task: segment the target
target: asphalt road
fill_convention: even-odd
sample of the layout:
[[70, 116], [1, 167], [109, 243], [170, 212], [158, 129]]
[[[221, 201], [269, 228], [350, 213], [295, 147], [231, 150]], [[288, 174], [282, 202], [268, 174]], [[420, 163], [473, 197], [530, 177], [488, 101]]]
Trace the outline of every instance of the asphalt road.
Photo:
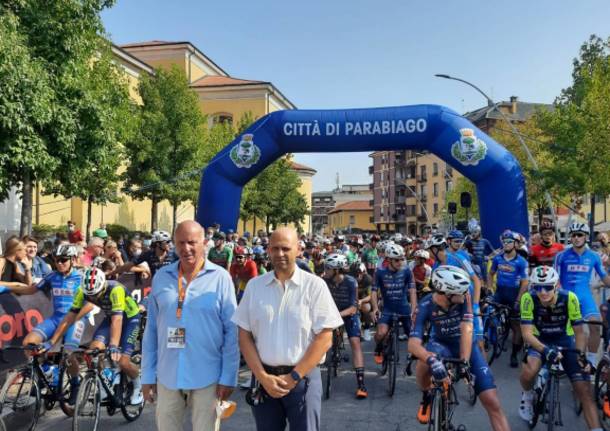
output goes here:
[[[372, 357], [373, 343], [369, 342], [364, 344], [367, 371], [365, 383], [369, 391], [369, 397], [365, 400], [356, 400], [354, 396], [355, 388], [355, 376], [351, 369], [351, 365], [347, 362], [334, 384], [331, 399], [323, 402], [322, 411], [322, 430], [370, 431], [375, 430], [391, 431], [427, 429], [416, 421], [416, 412], [421, 396], [413, 378], [399, 373], [395, 395], [391, 399], [387, 394], [387, 377], [379, 377], [377, 373], [378, 367], [374, 363]], [[518, 380], [519, 370], [508, 368], [508, 356], [503, 356], [492, 366], [501, 402], [513, 430], [528, 430], [527, 426], [519, 417], [517, 411], [520, 400], [520, 388]], [[486, 413], [478, 401], [473, 408], [467, 404], [464, 392], [461, 387], [458, 391], [462, 403], [457, 407], [454, 424], [462, 424], [469, 430], [486, 430], [490, 428]], [[142, 416], [134, 423], [127, 423], [119, 412], [110, 418], [103, 409], [99, 430], [154, 430], [154, 406], [146, 406]], [[245, 402], [244, 391], [237, 390], [232, 397], [239, 404], [236, 413], [221, 426], [224, 431], [244, 431], [255, 430], [250, 408]], [[568, 380], [561, 381], [563, 428], [572, 431], [587, 429], [583, 419], [575, 415]], [[55, 431], [71, 430], [72, 420], [64, 417], [60, 410], [54, 409], [40, 419], [37, 429]], [[401, 351], [406, 351], [406, 343], [401, 341]], [[539, 424], [537, 429], [543, 429], [543, 424]], [[404, 356], [401, 367], [404, 370]]]

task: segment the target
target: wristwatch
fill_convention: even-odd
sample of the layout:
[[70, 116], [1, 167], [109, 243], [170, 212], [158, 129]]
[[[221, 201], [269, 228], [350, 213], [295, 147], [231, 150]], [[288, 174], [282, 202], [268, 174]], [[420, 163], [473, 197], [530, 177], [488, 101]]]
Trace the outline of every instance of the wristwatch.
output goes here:
[[291, 378], [298, 384], [302, 378], [298, 372], [293, 369], [290, 373]]

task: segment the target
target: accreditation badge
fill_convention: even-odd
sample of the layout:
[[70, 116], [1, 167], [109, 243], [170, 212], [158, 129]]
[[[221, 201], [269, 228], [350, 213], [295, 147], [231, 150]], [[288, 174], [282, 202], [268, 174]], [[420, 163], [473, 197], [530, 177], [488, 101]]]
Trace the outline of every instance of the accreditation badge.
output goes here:
[[185, 347], [185, 328], [168, 327], [167, 348], [176, 348], [181, 349]]

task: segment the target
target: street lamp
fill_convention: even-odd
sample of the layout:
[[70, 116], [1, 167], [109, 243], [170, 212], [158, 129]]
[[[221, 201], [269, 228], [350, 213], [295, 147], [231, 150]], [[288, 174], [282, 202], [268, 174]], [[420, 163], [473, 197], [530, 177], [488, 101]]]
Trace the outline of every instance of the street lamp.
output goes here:
[[[529, 161], [536, 171], [540, 169], [529, 148], [514, 125], [499, 108], [497, 103], [496, 103], [484, 92], [480, 88], [468, 81], [445, 74], [435, 74], [436, 77], [451, 80], [459, 81], [473, 88], [483, 96], [487, 101], [488, 106], [496, 110], [504, 121], [510, 126], [512, 131], [517, 138], [526, 154]], [[557, 235], [557, 219], [552, 198], [547, 190], [544, 195], [551, 212], [552, 217], [555, 223], [555, 230]]]

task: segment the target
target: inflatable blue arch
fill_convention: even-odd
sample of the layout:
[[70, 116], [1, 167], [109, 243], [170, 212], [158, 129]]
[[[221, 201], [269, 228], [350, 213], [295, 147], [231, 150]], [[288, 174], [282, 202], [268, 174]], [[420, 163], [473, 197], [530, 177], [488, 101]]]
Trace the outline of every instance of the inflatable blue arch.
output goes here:
[[[524, 178], [518, 162], [510, 152], [457, 113], [445, 107], [434, 105], [416, 105], [411, 106], [363, 109], [329, 110], [302, 110], [276, 111], [261, 118], [216, 155], [203, 172], [198, 204], [197, 219], [204, 227], [218, 222], [223, 230], [235, 229], [238, 222], [242, 188], [254, 177], [275, 160], [287, 153], [388, 151], [405, 150], [426, 150], [436, 155], [476, 184], [479, 202], [479, 210], [483, 234], [495, 243], [504, 229], [509, 228], [528, 235], [527, 199]], [[345, 159], [344, 167], [349, 167], [349, 159]]]

